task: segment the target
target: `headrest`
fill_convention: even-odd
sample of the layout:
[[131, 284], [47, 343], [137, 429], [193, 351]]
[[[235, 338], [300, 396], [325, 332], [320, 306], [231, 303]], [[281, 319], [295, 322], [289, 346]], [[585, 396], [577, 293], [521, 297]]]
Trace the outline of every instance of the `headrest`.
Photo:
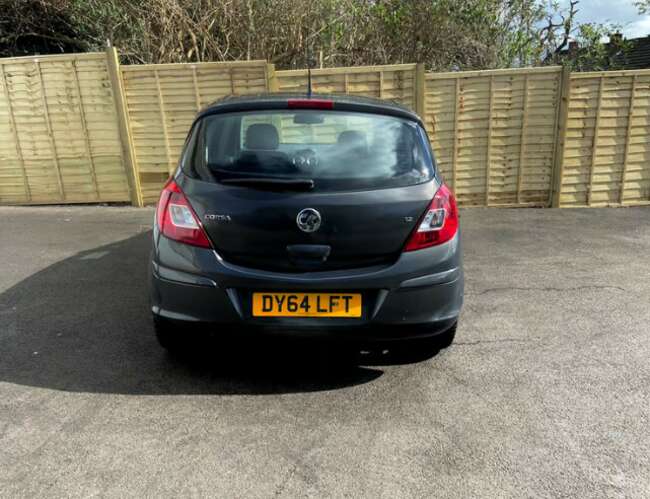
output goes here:
[[367, 145], [366, 141], [366, 137], [364, 133], [357, 131], [347, 130], [342, 132], [338, 135], [337, 142], [338, 145], [356, 149], [357, 148], [363, 148], [365, 149]]
[[248, 149], [255, 150], [277, 150], [279, 143], [279, 136], [276, 128], [271, 124], [263, 124], [253, 124], [248, 127], [246, 131], [244, 146]]

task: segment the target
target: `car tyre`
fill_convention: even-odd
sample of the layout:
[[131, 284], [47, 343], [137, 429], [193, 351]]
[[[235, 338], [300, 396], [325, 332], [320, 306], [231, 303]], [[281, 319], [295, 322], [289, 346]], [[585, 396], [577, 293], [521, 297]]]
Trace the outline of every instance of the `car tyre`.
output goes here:
[[455, 323], [443, 332], [430, 337], [414, 340], [413, 347], [419, 350], [423, 355], [430, 356], [436, 355], [439, 352], [451, 346], [454, 340], [457, 327], [457, 323]]
[[434, 337], [437, 348], [441, 350], [450, 347], [454, 341], [457, 327], [457, 321], [448, 329], [442, 333]]
[[181, 349], [182, 345], [180, 338], [179, 332], [173, 328], [169, 322], [163, 319], [154, 317], [153, 321], [155, 334], [159, 344], [165, 349], [170, 352], [177, 352]]
[[454, 341], [457, 325], [455, 322], [451, 327], [440, 333], [433, 336], [413, 339], [395, 345], [390, 349], [393, 353], [395, 359], [402, 363], [407, 363], [418, 362], [432, 358], [442, 350], [448, 348]]

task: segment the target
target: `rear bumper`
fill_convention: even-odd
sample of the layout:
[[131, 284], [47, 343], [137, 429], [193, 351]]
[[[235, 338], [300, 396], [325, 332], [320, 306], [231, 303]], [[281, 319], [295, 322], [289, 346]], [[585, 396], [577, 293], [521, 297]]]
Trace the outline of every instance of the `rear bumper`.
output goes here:
[[[214, 252], [192, 248], [161, 238], [157, 246], [164, 246], [163, 251], [167, 258], [172, 253], [172, 262], [160, 262], [154, 249], [151, 271], [151, 288], [152, 310], [155, 317], [185, 325], [192, 324], [210, 332], [244, 334], [252, 331], [296, 336], [348, 338], [399, 339], [436, 335], [447, 330], [457, 321], [463, 303], [463, 275], [460, 257], [460, 242], [458, 238], [439, 247], [403, 255], [397, 263], [389, 267], [348, 272], [333, 272], [314, 274], [281, 274], [236, 267], [220, 260]], [[362, 319], [300, 318], [255, 318], [250, 315], [250, 293], [255, 290], [274, 291], [303, 291], [362, 292], [364, 306]], [[184, 267], [190, 254], [193, 259], [190, 268]], [[175, 263], [175, 269], [168, 263]]]
[[388, 342], [435, 337], [447, 331], [455, 325], [458, 319], [454, 318], [425, 324], [381, 325], [371, 323], [358, 326], [325, 326], [321, 327], [311, 326], [284, 326], [235, 324], [208, 322], [190, 322], [179, 320], [168, 319], [154, 314], [154, 320], [164, 322], [166, 327], [170, 327], [180, 335], [233, 341], [264, 338], [284, 338], [308, 340], [319, 340], [338, 343], [355, 342]]

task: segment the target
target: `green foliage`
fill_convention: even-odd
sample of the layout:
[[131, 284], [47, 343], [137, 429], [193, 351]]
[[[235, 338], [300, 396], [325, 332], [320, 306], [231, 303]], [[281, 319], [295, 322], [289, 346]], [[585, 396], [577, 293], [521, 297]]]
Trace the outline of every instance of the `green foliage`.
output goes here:
[[577, 69], [590, 66], [589, 57], [595, 57], [592, 67], [600, 67], [607, 56], [599, 52], [595, 25], [574, 26], [574, 3], [569, 14], [563, 14], [557, 4], [548, 5], [546, 0], [4, 0], [0, 0], [0, 56], [96, 50], [102, 50], [109, 39], [127, 61], [148, 63], [267, 59], [281, 68], [305, 67], [319, 61], [325, 66], [423, 62], [431, 70], [463, 70], [559, 63], [569, 36], [575, 34], [590, 48], [573, 63]]
[[574, 71], [598, 71], [619, 69], [623, 67], [630, 47], [628, 42], [621, 39], [611, 38], [609, 44], [602, 43], [610, 34], [618, 32], [618, 26], [592, 23], [590, 24], [583, 24], [579, 27], [576, 39], [579, 48], [574, 53], [570, 53], [564, 62]]
[[634, 4], [638, 9], [641, 14], [650, 13], [650, 0], [635, 0]]
[[83, 38], [78, 37], [76, 28], [65, 3], [40, 0], [0, 0], [0, 56], [16, 56], [41, 53], [82, 52], [88, 50], [89, 46]]

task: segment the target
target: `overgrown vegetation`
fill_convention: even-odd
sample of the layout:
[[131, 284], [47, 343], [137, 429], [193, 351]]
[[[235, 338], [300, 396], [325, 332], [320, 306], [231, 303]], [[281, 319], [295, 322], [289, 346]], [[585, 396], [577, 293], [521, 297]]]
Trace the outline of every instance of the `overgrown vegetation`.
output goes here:
[[[616, 59], [601, 57], [592, 62], [589, 54], [602, 45], [597, 34], [607, 33], [608, 26], [578, 25], [574, 18], [579, 4], [574, 0], [566, 11], [543, 0], [77, 0], [0, 0], [0, 56], [5, 56], [102, 50], [109, 39], [128, 62], [153, 63], [267, 59], [281, 68], [305, 67], [309, 65], [338, 66], [424, 62], [428, 68], [437, 70], [494, 68], [567, 62], [580, 69], [618, 64]], [[580, 63], [573, 55], [567, 59], [568, 42], [574, 36], [588, 45], [580, 53]]]
[[641, 13], [646, 13], [650, 12], [650, 0], [635, 0], [635, 4]]

